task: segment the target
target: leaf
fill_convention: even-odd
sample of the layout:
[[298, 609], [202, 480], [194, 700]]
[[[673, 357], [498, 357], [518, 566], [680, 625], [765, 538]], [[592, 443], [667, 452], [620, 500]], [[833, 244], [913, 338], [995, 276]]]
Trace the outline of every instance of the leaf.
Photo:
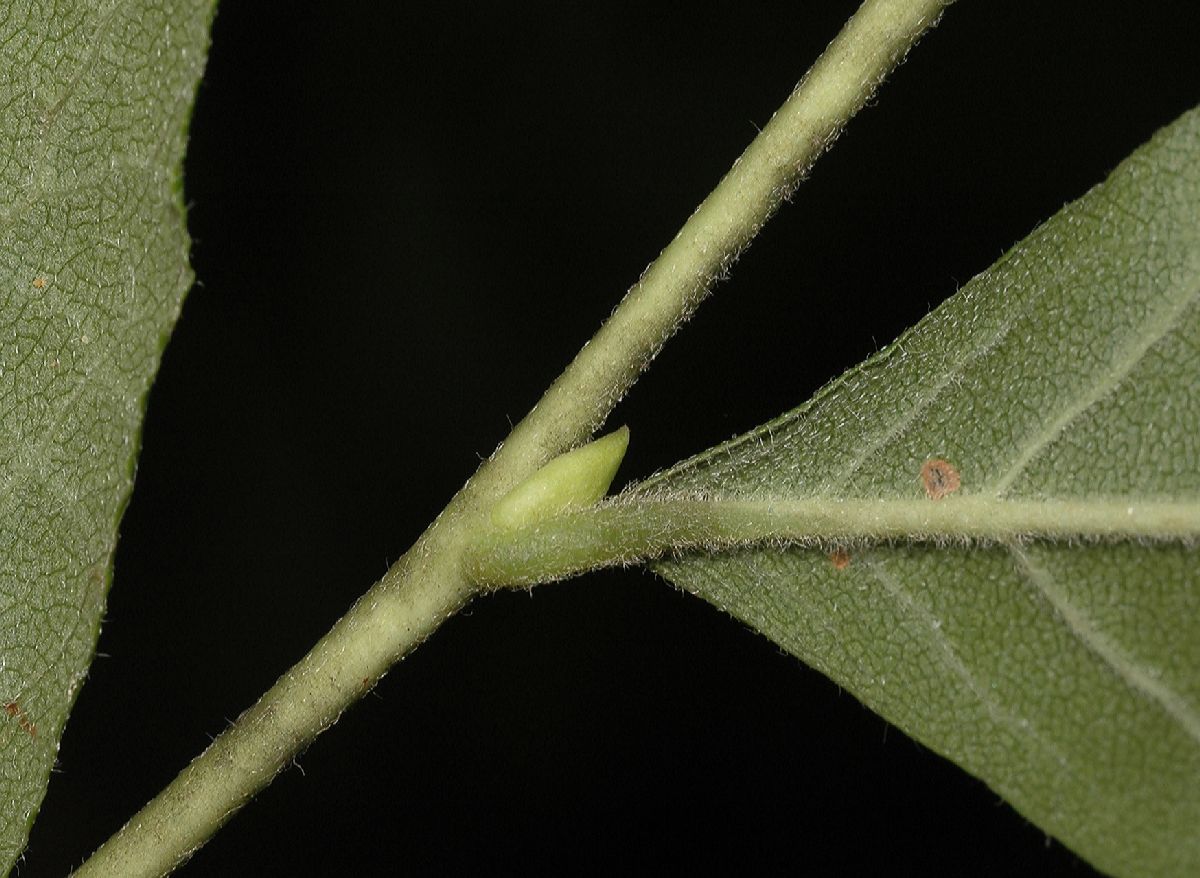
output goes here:
[[193, 96], [204, 62], [213, 5], [207, 0], [111, 2], [6, 3], [0, 17], [0, 387], [0, 614], [0, 800], [5, 808], [0, 833], [0, 870], [7, 872], [20, 853], [46, 787], [64, 724], [92, 656], [111, 573], [118, 521], [130, 495], [143, 406], [159, 357], [192, 279], [182, 205], [180, 168]]
[[[983, 779], [1019, 811], [1105, 871], [1133, 875], [1200, 875], [1200, 555], [1193, 536], [1200, 531], [1200, 135], [1200, 111], [1193, 109], [1132, 155], [1101, 185], [1064, 209], [894, 344], [828, 386], [806, 405], [747, 435], [702, 454], [636, 488], [633, 496], [784, 505], [844, 516], [854, 537], [821, 545], [694, 554], [655, 565], [664, 576], [743, 620], [836, 681], [903, 730]], [[1092, 511], [1112, 525], [1145, 505], [1172, 508], [1182, 540], [1151, 531], [1139, 540], [1099, 539], [1100, 530], [1076, 518]], [[987, 520], [1041, 507], [1059, 509], [1064, 530], [1091, 538], [1033, 538], [1000, 529], [988, 540]], [[871, 518], [894, 508], [936, 509], [938, 526], [922, 528], [921, 541], [899, 539]], [[986, 523], [975, 533], [955, 520], [971, 513]]]

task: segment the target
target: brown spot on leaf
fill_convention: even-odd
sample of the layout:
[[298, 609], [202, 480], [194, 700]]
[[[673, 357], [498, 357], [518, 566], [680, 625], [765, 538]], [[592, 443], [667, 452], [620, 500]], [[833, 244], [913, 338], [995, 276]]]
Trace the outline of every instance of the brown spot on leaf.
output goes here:
[[36, 738], [36, 725], [29, 721], [28, 717], [17, 701], [8, 701], [4, 706], [4, 710], [7, 715], [16, 719], [21, 728], [32, 737]]
[[961, 485], [960, 474], [952, 464], [943, 459], [936, 458], [925, 461], [921, 469], [921, 479], [926, 493], [932, 500], [939, 500], [956, 491]]
[[47, 284], [47, 281], [45, 277], [40, 276], [35, 278], [32, 282], [33, 287], [40, 290], [45, 288]]
[[851, 557], [849, 551], [844, 548], [836, 548], [829, 556], [831, 563], [836, 570], [843, 570], [847, 568], [851, 561]]

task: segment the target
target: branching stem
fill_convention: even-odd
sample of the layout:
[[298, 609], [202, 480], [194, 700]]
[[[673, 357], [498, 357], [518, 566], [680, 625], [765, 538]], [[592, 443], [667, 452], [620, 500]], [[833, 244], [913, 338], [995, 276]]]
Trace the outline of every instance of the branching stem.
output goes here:
[[411, 549], [349, 611], [315, 647], [78, 870], [79, 876], [158, 876], [170, 872], [216, 832], [221, 825], [396, 662], [467, 601], [478, 588], [460, 569], [463, 551], [473, 535], [484, 531], [492, 503], [549, 459], [584, 441], [602, 424], [613, 407], [806, 172], [950, 0], [867, 0], [743, 155], [626, 296], [613, 315]]

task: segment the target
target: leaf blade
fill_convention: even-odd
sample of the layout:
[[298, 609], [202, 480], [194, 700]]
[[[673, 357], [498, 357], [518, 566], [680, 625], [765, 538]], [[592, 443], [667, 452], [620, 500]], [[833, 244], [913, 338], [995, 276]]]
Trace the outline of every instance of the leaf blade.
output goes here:
[[[1200, 866], [1200, 581], [1195, 547], [1179, 543], [1062, 545], [1014, 542], [998, 546], [883, 545], [860, 537], [832, 559], [827, 549], [757, 549], [729, 555], [699, 555], [655, 565], [670, 580], [734, 614], [822, 671], [903, 729], [981, 777], [1031, 819], [1106, 870], [1131, 874], [1188, 874]], [[1130, 157], [1105, 183], [1062, 211], [889, 348], [821, 391], [810, 403], [739, 439], [704, 453], [634, 489], [632, 498], [702, 497], [711, 500], [878, 500], [934, 503], [945, 516], [983, 500], [1108, 502], [1181, 501], [1192, 510], [1200, 496], [1200, 407], [1189, 391], [1200, 369], [1200, 112], [1191, 111]], [[950, 461], [961, 477], [961, 489], [934, 501], [922, 492], [921, 466], [934, 459]]]
[[6, 804], [0, 834], [0, 868], [7, 871], [19, 856], [48, 781], [61, 732], [92, 655], [109, 580], [118, 522], [130, 493], [144, 401], [163, 347], [192, 278], [187, 259], [189, 243], [183, 219], [180, 167], [191, 103], [204, 62], [213, 3], [193, 0], [8, 5], [0, 21], [0, 84], [0, 292], [0, 595], [6, 622], [0, 633], [0, 746], [0, 794]]

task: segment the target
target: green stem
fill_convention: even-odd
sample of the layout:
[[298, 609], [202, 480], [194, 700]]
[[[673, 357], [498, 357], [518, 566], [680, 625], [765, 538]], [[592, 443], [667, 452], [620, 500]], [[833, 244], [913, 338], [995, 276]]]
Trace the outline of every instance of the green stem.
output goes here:
[[154, 876], [166, 874], [190, 855], [303, 748], [479, 588], [461, 570], [462, 553], [472, 535], [486, 531], [490, 507], [511, 488], [551, 458], [584, 441], [594, 432], [666, 341], [678, 329], [807, 170], [950, 0], [867, 0], [765, 128], [540, 401], [405, 556], [369, 590], [311, 651], [78, 870], [78, 876]]
[[617, 499], [589, 509], [560, 514], [518, 529], [496, 529], [475, 539], [465, 564], [472, 577], [491, 586], [524, 586], [606, 566], [629, 565], [688, 550], [729, 550], [768, 543], [843, 547], [897, 540], [960, 544], [993, 544], [1039, 538], [1087, 540], [1120, 539], [1163, 540], [1200, 540], [1200, 505], [1194, 502], [1145, 502], [1134, 499], [1024, 501], [964, 495], [941, 500], [917, 499], [757, 498], [751, 499]]

